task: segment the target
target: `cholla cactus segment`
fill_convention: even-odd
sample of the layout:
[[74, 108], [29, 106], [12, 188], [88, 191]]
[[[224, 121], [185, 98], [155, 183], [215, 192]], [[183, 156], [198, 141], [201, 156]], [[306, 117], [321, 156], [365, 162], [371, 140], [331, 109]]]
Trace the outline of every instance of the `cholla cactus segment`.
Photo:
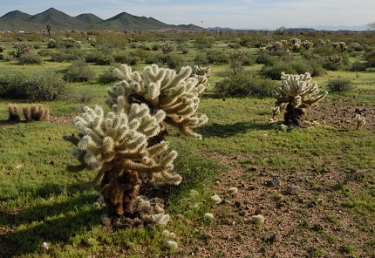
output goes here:
[[362, 127], [363, 127], [364, 124], [366, 124], [366, 121], [364, 117], [360, 114], [356, 114], [355, 118], [356, 120], [356, 129], [358, 130]]
[[[192, 128], [199, 127], [208, 121], [207, 116], [203, 115], [199, 116], [196, 114], [200, 101], [199, 95], [205, 90], [205, 80], [198, 76], [200, 78], [191, 77], [192, 69], [188, 66], [182, 67], [178, 73], [173, 70], [165, 68], [159, 68], [156, 64], [145, 67], [142, 74], [136, 71], [132, 71], [131, 67], [124, 64], [119, 68], [115, 68], [115, 73], [122, 81], [116, 84], [114, 87], [107, 89], [108, 95], [106, 102], [110, 107], [116, 106], [121, 107], [128, 112], [132, 103], [147, 103], [149, 107], [152, 111], [163, 110], [166, 116], [164, 121], [176, 127], [183, 133], [190, 136], [201, 138], [199, 134], [192, 132]], [[119, 102], [120, 96], [124, 101], [121, 105]]]
[[98, 175], [90, 185], [94, 186], [100, 183], [103, 176], [104, 172], [120, 164], [125, 169], [135, 170], [140, 174], [145, 174], [150, 181], [170, 184], [179, 184], [181, 181], [181, 176], [170, 172], [173, 168], [173, 162], [177, 156], [177, 151], [171, 151], [164, 155], [168, 148], [168, 143], [163, 141], [153, 146], [148, 147], [148, 139], [158, 134], [160, 130], [160, 121], [164, 116], [163, 111], [159, 110], [155, 116], [151, 115], [148, 107], [144, 104], [133, 104], [128, 115], [122, 109], [118, 110], [114, 107], [114, 111], [110, 111], [105, 116], [102, 108], [98, 106], [93, 109], [88, 107], [80, 107], [81, 115], [75, 118], [74, 124], [78, 132], [79, 138], [73, 137], [64, 137], [64, 139], [71, 142], [77, 146], [72, 152], [73, 156], [78, 159], [82, 164], [78, 166], [79, 170], [84, 168], [98, 171]]
[[328, 93], [327, 91], [323, 94], [319, 96], [314, 96], [320, 91], [316, 82], [311, 82], [311, 74], [307, 73], [298, 75], [286, 74], [283, 71], [281, 74], [281, 85], [273, 92], [273, 96], [277, 99], [276, 105], [278, 106], [284, 103], [290, 103], [295, 108], [299, 107], [302, 108], [309, 108], [314, 107], [316, 103], [323, 99]]

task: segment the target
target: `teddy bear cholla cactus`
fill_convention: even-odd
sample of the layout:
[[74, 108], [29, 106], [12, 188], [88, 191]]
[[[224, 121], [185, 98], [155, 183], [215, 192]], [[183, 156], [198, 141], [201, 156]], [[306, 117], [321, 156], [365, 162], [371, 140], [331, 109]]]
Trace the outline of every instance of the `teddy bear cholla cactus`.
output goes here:
[[[68, 171], [77, 172], [85, 169], [97, 171], [97, 175], [93, 181], [85, 183], [81, 186], [88, 188], [99, 185], [110, 215], [134, 217], [139, 208], [137, 198], [139, 194], [139, 187], [141, 183], [150, 182], [166, 184], [179, 184], [182, 176], [172, 173], [173, 162], [177, 156], [177, 152], [173, 150], [167, 153], [168, 147], [168, 142], [162, 141], [157, 144], [150, 146], [148, 140], [160, 132], [160, 123], [165, 117], [165, 113], [162, 109], [151, 115], [147, 104], [133, 104], [130, 108], [128, 114], [124, 112], [125, 99], [121, 96], [117, 98], [118, 104], [112, 106], [112, 111], [108, 112], [105, 117], [102, 107], [98, 106], [93, 109], [81, 105], [80, 109], [81, 115], [75, 118], [74, 125], [78, 132], [78, 136], [64, 136], [63, 139], [76, 145], [72, 152], [73, 157], [77, 158], [81, 164], [67, 167]], [[150, 210], [151, 216], [156, 211]]]
[[322, 95], [316, 96], [319, 92], [318, 86], [316, 82], [311, 82], [311, 74], [307, 73], [298, 75], [286, 74], [283, 71], [281, 74], [281, 85], [273, 92], [273, 96], [278, 100], [275, 103], [276, 107], [272, 108], [273, 114], [272, 120], [274, 120], [276, 115], [286, 109], [286, 112], [284, 118], [284, 122], [289, 128], [293, 128], [295, 126], [303, 127], [303, 116], [307, 115], [306, 109], [316, 107], [318, 102], [324, 98], [325, 98], [328, 93], [326, 90]]
[[113, 218], [120, 218], [125, 225], [138, 225], [140, 220], [145, 224], [165, 224], [169, 219], [160, 205], [144, 205], [149, 203], [147, 198], [143, 196], [150, 184], [179, 184], [182, 180], [181, 176], [173, 172], [173, 162], [177, 156], [177, 151], [168, 151], [168, 142], [164, 141], [165, 129], [164, 122], [174, 125], [184, 134], [201, 138], [199, 134], [194, 133], [190, 128], [200, 126], [208, 120], [204, 114], [198, 117], [195, 113], [199, 103], [198, 95], [204, 90], [204, 86], [195, 77], [189, 77], [191, 73], [191, 67], [182, 68], [179, 73], [169, 69], [163, 69], [153, 65], [145, 68], [143, 74], [132, 71], [130, 67], [124, 65], [114, 71], [123, 80], [107, 90], [109, 95], [106, 102], [112, 110], [105, 115], [102, 108], [98, 106], [93, 109], [81, 106], [81, 115], [75, 118], [74, 124], [78, 132], [78, 136], [65, 136], [64, 139], [76, 145], [72, 152], [73, 156], [81, 163], [76, 166], [67, 166], [68, 170], [73, 172], [85, 169], [97, 171], [97, 176], [90, 182], [84, 183], [83, 187], [88, 188], [100, 185], [101, 191], [108, 209], [109, 215]]
[[194, 77], [190, 77], [192, 70], [190, 67], [182, 67], [178, 73], [172, 69], [160, 68], [155, 64], [145, 68], [142, 74], [137, 71], [132, 71], [131, 67], [124, 64], [119, 68], [115, 68], [115, 73], [122, 81], [118, 83], [112, 88], [107, 89], [108, 95], [106, 102], [110, 107], [116, 104], [118, 96], [124, 96], [125, 102], [124, 108], [126, 113], [132, 103], [147, 103], [152, 112], [162, 109], [166, 112], [165, 122], [177, 128], [182, 133], [188, 136], [193, 136], [201, 139], [201, 135], [193, 132], [192, 128], [198, 127], [206, 123], [208, 119], [206, 115], [199, 116], [196, 114], [200, 101], [199, 95], [205, 90], [204, 80], [199, 80]]

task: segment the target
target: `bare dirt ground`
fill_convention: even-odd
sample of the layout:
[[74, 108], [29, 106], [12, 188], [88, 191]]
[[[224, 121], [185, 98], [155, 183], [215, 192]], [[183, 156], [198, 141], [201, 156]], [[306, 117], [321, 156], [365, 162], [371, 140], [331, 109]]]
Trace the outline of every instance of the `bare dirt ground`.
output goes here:
[[[215, 216], [215, 220], [209, 226], [196, 231], [196, 236], [203, 240], [185, 248], [187, 256], [206, 257], [354, 257], [365, 257], [363, 249], [366, 242], [372, 237], [374, 232], [365, 232], [358, 229], [352, 215], [348, 211], [341, 210], [340, 205], [335, 206], [335, 194], [331, 187], [347, 176], [346, 172], [327, 168], [320, 171], [293, 171], [283, 176], [281, 172], [261, 170], [254, 166], [250, 169], [239, 162], [243, 157], [239, 154], [235, 154], [229, 157], [217, 154], [212, 154], [221, 162], [228, 165], [232, 168], [218, 177], [214, 191], [220, 196], [226, 197], [222, 204], [217, 205], [212, 212]], [[318, 108], [308, 111], [307, 121], [316, 121], [326, 128], [337, 130], [355, 130], [356, 126], [355, 113], [356, 109], [362, 110], [367, 123], [360, 130], [374, 130], [375, 114], [375, 108], [367, 109], [362, 106], [353, 106], [342, 104], [321, 104]], [[263, 226], [252, 223], [252, 216], [262, 214], [265, 219]], [[354, 180], [347, 183], [348, 191], [356, 190], [362, 186]], [[228, 189], [232, 187], [237, 187], [240, 191], [234, 196], [229, 196]], [[357, 248], [352, 252], [342, 247], [346, 244], [351, 244]], [[311, 177], [316, 182], [324, 182], [317, 187], [310, 181]], [[253, 175], [250, 181], [245, 178], [249, 172]]]

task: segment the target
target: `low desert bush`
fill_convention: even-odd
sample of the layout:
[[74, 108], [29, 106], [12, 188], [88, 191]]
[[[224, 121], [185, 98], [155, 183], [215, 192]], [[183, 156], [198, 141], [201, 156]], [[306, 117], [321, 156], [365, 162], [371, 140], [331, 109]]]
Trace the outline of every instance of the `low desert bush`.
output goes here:
[[26, 64], [41, 64], [43, 60], [42, 59], [40, 55], [33, 53], [28, 53], [19, 57], [18, 60], [19, 64], [25, 65]]
[[335, 92], [344, 92], [351, 91], [355, 89], [355, 87], [352, 81], [348, 79], [340, 78], [336, 78], [338, 79], [329, 80], [327, 86], [328, 91]]
[[240, 97], [253, 96], [258, 96], [263, 97], [272, 96], [272, 92], [277, 86], [277, 82], [267, 79], [256, 78], [255, 76], [248, 72], [242, 71], [244, 72], [236, 73], [231, 72], [226, 75], [226, 77], [221, 80], [216, 82], [215, 87], [215, 91], [216, 95], [221, 97], [234, 96]]
[[54, 100], [60, 96], [66, 93], [68, 87], [66, 83], [62, 80], [61, 76], [53, 71], [46, 71], [45, 73], [32, 75], [28, 77], [24, 75], [15, 74], [11, 75], [0, 76], [0, 97], [15, 99], [25, 99], [31, 101], [39, 101]]
[[51, 55], [51, 60], [55, 62], [74, 61], [72, 60], [82, 59], [84, 55], [84, 53], [80, 50], [76, 49], [72, 48], [74, 49], [63, 49], [59, 51], [55, 52]]
[[114, 68], [110, 68], [105, 70], [100, 74], [98, 78], [98, 82], [103, 83], [110, 83], [115, 82], [119, 80], [115, 75], [113, 71], [114, 71]]
[[64, 75], [64, 80], [68, 82], [86, 82], [94, 79], [95, 77], [95, 73], [83, 59], [79, 59], [79, 60], [74, 61], [70, 67], [67, 70]]

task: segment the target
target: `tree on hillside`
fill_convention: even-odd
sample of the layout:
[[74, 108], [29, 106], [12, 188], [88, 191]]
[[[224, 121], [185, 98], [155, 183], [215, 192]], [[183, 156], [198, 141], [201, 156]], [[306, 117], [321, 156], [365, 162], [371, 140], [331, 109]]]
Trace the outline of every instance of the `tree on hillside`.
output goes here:
[[368, 29], [374, 31], [375, 33], [375, 22], [371, 22], [373, 23], [368, 23]]

